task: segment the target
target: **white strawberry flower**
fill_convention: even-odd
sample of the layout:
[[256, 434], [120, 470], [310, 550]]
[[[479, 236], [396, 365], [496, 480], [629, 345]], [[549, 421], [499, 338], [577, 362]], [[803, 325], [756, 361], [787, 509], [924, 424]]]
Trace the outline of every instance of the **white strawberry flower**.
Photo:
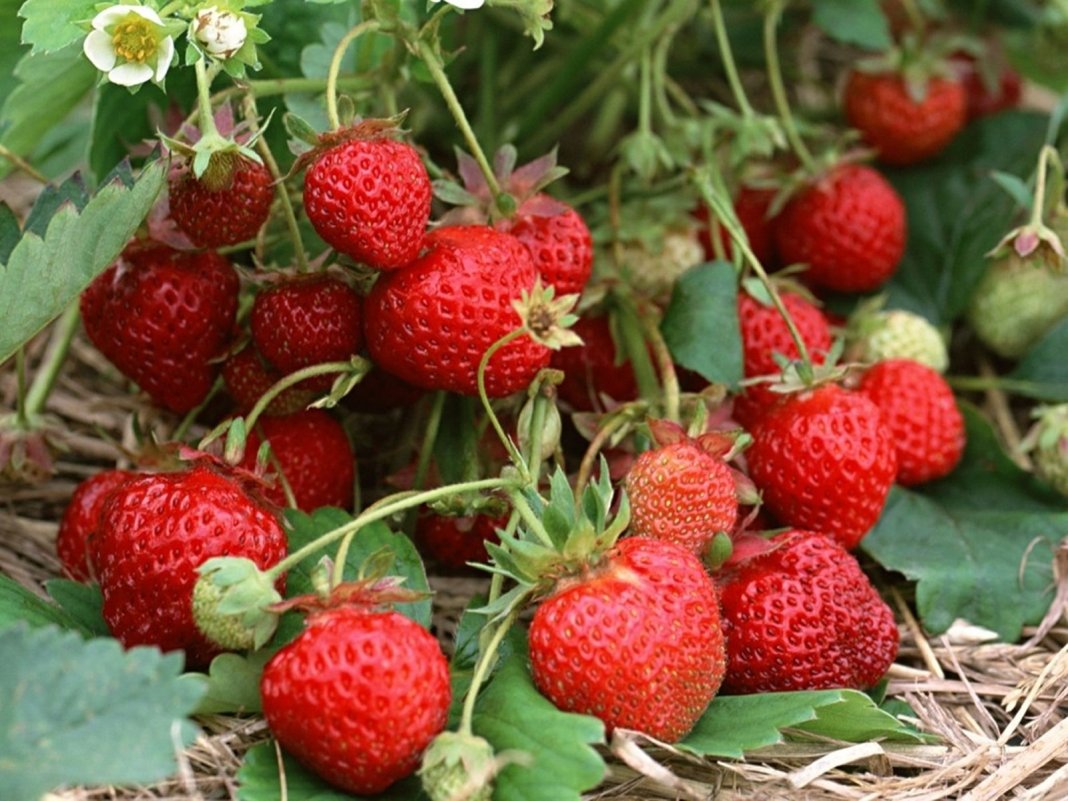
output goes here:
[[[446, 2], [456, 8], [463, 10], [474, 10], [480, 8], [484, 5], [485, 0], [443, 0]], [[431, 0], [431, 2], [436, 3], [441, 2], [441, 0]]]
[[232, 11], [219, 9], [214, 6], [210, 6], [199, 11], [194, 19], [192, 28], [196, 39], [204, 48], [209, 55], [223, 59], [229, 58], [244, 45], [248, 32], [245, 20], [238, 14]]
[[153, 9], [139, 5], [114, 5], [98, 13], [91, 22], [92, 28], [83, 45], [84, 54], [95, 67], [106, 74], [109, 81], [118, 85], [133, 87], [149, 81], [162, 82], [174, 57], [174, 42], [162, 20]]

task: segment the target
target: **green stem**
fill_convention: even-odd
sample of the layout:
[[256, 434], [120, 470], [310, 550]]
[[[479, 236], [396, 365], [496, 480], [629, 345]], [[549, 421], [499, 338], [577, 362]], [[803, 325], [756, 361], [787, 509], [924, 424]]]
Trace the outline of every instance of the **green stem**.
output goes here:
[[210, 88], [211, 84], [211, 79], [208, 74], [204, 58], [199, 58], [194, 64], [198, 96], [198, 109], [200, 129], [202, 138], [220, 137], [214, 121]]
[[40, 183], [47, 185], [50, 183], [49, 179], [37, 170], [26, 160], [4, 145], [0, 144], [0, 157], [9, 161], [22, 171]]
[[337, 94], [338, 78], [343, 57], [349, 45], [357, 38], [366, 32], [377, 30], [381, 24], [376, 20], [367, 20], [358, 24], [348, 31], [335, 47], [327, 75], [326, 89], [327, 117], [332, 130], [338, 130], [341, 126], [338, 113], [337, 100]]
[[1036, 386], [1033, 382], [994, 376], [948, 376], [945, 381], [954, 389], [969, 391], [984, 391], [992, 389], [999, 389], [1014, 393], [1026, 394], [1035, 390]]
[[656, 362], [662, 388], [665, 417], [675, 422], [681, 422], [680, 401], [680, 389], [677, 372], [669, 349], [662, 335], [654, 317], [650, 314], [640, 314], [639, 318], [642, 324], [644, 336]]
[[532, 533], [546, 546], [552, 549], [556, 548], [541, 521], [531, 508], [520, 490], [513, 485], [506, 490], [510, 501], [526, 525], [528, 530]]
[[17, 399], [16, 408], [16, 424], [20, 429], [25, 430], [29, 429], [29, 419], [26, 409], [26, 356], [24, 347], [19, 347], [15, 354], [16, 368]]
[[164, 19], [171, 14], [180, 9], [188, 5], [187, 0], [174, 0], [167, 4], [157, 12], [160, 17]]
[[790, 314], [786, 308], [777, 289], [757, 257], [751, 249], [744, 231], [738, 222], [731, 203], [724, 199], [727, 195], [725, 188], [720, 186], [714, 189], [704, 181], [698, 181], [698, 189], [705, 202], [714, 212], [719, 221], [727, 230], [735, 247], [739, 250], [767, 291], [774, 306], [786, 325], [798, 351], [799, 358], [808, 373], [812, 371], [812, 361], [804, 340]]
[[547, 407], [552, 401], [541, 392], [540, 387], [533, 399], [529, 427], [528, 446], [526, 460], [532, 471], [532, 485], [537, 488], [540, 477], [542, 464], [541, 452], [544, 426], [546, 417]]
[[41, 363], [38, 367], [33, 380], [24, 398], [24, 410], [26, 417], [31, 419], [42, 412], [69, 352], [70, 346], [79, 324], [79, 306], [77, 302], [70, 305], [59, 319]]
[[477, 386], [480, 400], [491, 424], [499, 438], [519, 472], [524, 482], [529, 484], [531, 480], [529, 469], [522, 456], [511, 439], [504, 431], [502, 426], [490, 403], [485, 384], [485, 375], [488, 364], [493, 355], [499, 350], [516, 339], [527, 334], [527, 330], [524, 326], [512, 331], [496, 341], [487, 349], [479, 363], [477, 373]]
[[246, 418], [246, 430], [251, 430], [270, 403], [279, 395], [287, 389], [309, 378], [328, 374], [353, 370], [356, 366], [362, 366], [365, 372], [370, 367], [369, 363], [360, 357], [353, 357], [354, 361], [358, 360], [357, 364], [350, 362], [327, 362], [309, 366], [296, 371], [285, 376], [277, 382], [266, 392], [262, 395]]
[[668, 57], [670, 53], [671, 46], [674, 40], [674, 33], [667, 35], [657, 44], [654, 52], [653, 67], [654, 95], [658, 112], [663, 123], [668, 126], [673, 126], [676, 122], [676, 116], [672, 108], [668, 97], [667, 84]]
[[782, 12], [783, 0], [778, 0], [770, 5], [764, 20], [764, 42], [768, 76], [776, 108], [780, 117], [786, 137], [805, 170], [812, 174], [816, 173], [816, 162], [799, 133], [787, 99], [778, 53], [776, 38], [776, 32]]
[[743, 117], [750, 118], [755, 115], [740, 79], [731, 46], [720, 2], [719, 0], [711, 0], [711, 8], [715, 32], [722, 62], [733, 97]]
[[[256, 136], [256, 148], [275, 182], [276, 194], [280, 202], [290, 238], [294, 248], [294, 252], [298, 273], [308, 273], [309, 266], [293, 204], [289, 196], [279, 167], [264, 137]], [[251, 134], [255, 136], [259, 133], [258, 116], [255, 97], [247, 94], [245, 101], [245, 119], [249, 125]]]
[[650, 46], [643, 49], [640, 61], [640, 68], [639, 75], [640, 79], [638, 121], [638, 130], [644, 134], [651, 135], [652, 131], [651, 119], [652, 91], [651, 64], [652, 60]]
[[472, 679], [464, 701], [459, 729], [459, 733], [470, 736], [472, 732], [472, 724], [475, 705], [479, 691], [490, 669], [497, 657], [497, 653], [504, 638], [519, 615], [521, 605], [517, 604], [517, 608], [513, 609], [496, 628], [491, 638], [482, 651], [473, 673]]
[[650, 359], [644, 330], [644, 325], [630, 298], [617, 293], [616, 297], [620, 320], [619, 331], [621, 335], [623, 348], [633, 368], [640, 394], [645, 400], [656, 401], [662, 397], [662, 389], [657, 374]]
[[[314, 93], [326, 90], [327, 86], [327, 78], [300, 78], [259, 79], [248, 82], [247, 90], [258, 98], [297, 93]], [[377, 82], [372, 78], [362, 76], [337, 77], [335, 81], [335, 90], [357, 91], [363, 89], [374, 87]], [[224, 92], [234, 92], [229, 89]]]
[[446, 75], [440, 58], [425, 40], [419, 39], [417, 46], [418, 55], [425, 63], [468, 147], [482, 172], [496, 204], [496, 200], [502, 193], [501, 187], [486, 156]]
[[576, 477], [574, 494], [576, 498], [581, 496], [591, 477], [597, 457], [614, 434], [621, 428], [629, 422], [626, 416], [618, 413], [600, 428], [590, 443], [582, 459], [578, 473]]
[[[444, 405], [447, 395], [445, 391], [440, 390], [435, 392], [433, 398], [417, 459], [412, 488], [416, 490], [421, 490], [425, 483], [433, 456], [433, 451], [440, 427]], [[411, 532], [414, 528], [416, 511], [414, 508], [405, 521], [404, 526], [405, 531]]]
[[350, 535], [354, 535], [365, 526], [417, 505], [430, 502], [460, 492], [475, 492], [483, 490], [496, 490], [513, 486], [513, 480], [499, 477], [444, 486], [421, 492], [403, 492], [388, 497], [369, 507], [351, 521], [326, 533], [290, 554], [266, 572], [268, 579], [273, 580], [309, 556], [337, 541]]
[[1030, 225], [1036, 228], [1041, 227], [1045, 209], [1048, 165], [1051, 154], [1055, 157], [1057, 153], [1051, 146], [1045, 145], [1041, 150], [1036, 175], [1036, 186], [1030, 220]]

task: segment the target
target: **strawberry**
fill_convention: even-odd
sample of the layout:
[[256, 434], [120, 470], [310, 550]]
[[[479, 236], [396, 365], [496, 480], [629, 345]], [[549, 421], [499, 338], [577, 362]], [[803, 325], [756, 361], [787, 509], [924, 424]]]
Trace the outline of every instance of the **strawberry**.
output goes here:
[[[270, 463], [267, 469], [268, 475], [280, 471], [292, 490], [298, 509], [309, 513], [320, 507], [331, 506], [347, 509], [353, 504], [355, 467], [353, 451], [343, 427], [324, 410], [308, 409], [286, 415], [261, 418], [254, 429], [248, 433], [245, 452], [240, 466], [248, 470], [255, 469], [258, 450], [264, 438], [268, 441], [277, 464]], [[285, 495], [280, 483], [265, 490], [265, 497], [280, 506], [286, 506]]]
[[925, 160], [941, 152], [962, 128], [967, 120], [967, 93], [959, 80], [933, 76], [917, 92], [901, 75], [894, 73], [868, 73], [855, 70], [850, 73], [845, 86], [843, 102], [845, 114], [850, 124], [859, 130], [865, 142], [875, 148], [881, 161], [895, 165], [909, 165]]
[[870, 314], [861, 313], [851, 318], [849, 323], [850, 359], [871, 363], [898, 358], [910, 359], [925, 364], [940, 373], [944, 372], [948, 366], [948, 354], [945, 341], [937, 328], [921, 315], [903, 309], [880, 310]]
[[382, 414], [412, 406], [425, 394], [423, 390], [410, 384], [380, 368], [376, 368], [367, 373], [343, 399], [345, 407], [357, 412], [367, 414]]
[[775, 536], [761, 546], [756, 554], [737, 563], [730, 562], [715, 578], [721, 601], [728, 660], [724, 691], [737, 694], [846, 688], [865, 689], [879, 682], [897, 655], [899, 636], [892, 611], [880, 597], [850, 553], [823, 534], [791, 529]]
[[[516, 238], [484, 226], [457, 226], [439, 228], [426, 237], [427, 252], [405, 268], [382, 275], [372, 288], [366, 302], [366, 332], [371, 358], [382, 368], [416, 386], [473, 395], [477, 394], [477, 371], [480, 360], [492, 344], [521, 325], [520, 317], [512, 305], [524, 291], [531, 291], [537, 275], [529, 252]], [[549, 360], [549, 349], [524, 335], [493, 354], [486, 371], [486, 388], [490, 397], [506, 396], [526, 387]]]
[[669, 300], [676, 281], [684, 273], [703, 260], [704, 252], [696, 232], [685, 227], [672, 227], [663, 231], [662, 239], [657, 243], [649, 243], [638, 239], [624, 243], [621, 249], [622, 271], [633, 288], [646, 297], [661, 302]]
[[633, 535], [669, 541], [682, 546], [700, 557], [717, 532], [731, 532], [737, 519], [738, 507], [733, 474], [722, 457], [724, 450], [722, 438], [712, 435], [690, 439], [680, 427], [655, 420], [651, 425], [658, 446], [640, 454], [626, 475], [625, 484], [631, 508], [630, 530]]
[[792, 196], [778, 216], [774, 230], [775, 242], [782, 261], [787, 264], [804, 263], [810, 267], [804, 276], [814, 284], [835, 291], [856, 292], [875, 289], [889, 279], [896, 269], [904, 251], [906, 236], [905, 207], [899, 195], [879, 173], [867, 166], [846, 163], [840, 164], [805, 186]]
[[971, 120], [1016, 107], [1020, 101], [1022, 93], [1022, 81], [1019, 73], [1001, 59], [989, 59], [990, 49], [984, 52], [984, 61], [965, 53], [955, 53], [951, 59], [953, 67], [964, 87], [967, 100], [967, 119]]
[[[770, 209], [777, 190], [742, 185], [734, 199], [734, 210], [749, 242], [750, 249], [765, 268], [774, 267], [775, 257], [773, 234], [773, 221], [770, 215]], [[711, 238], [712, 234], [707, 206], [700, 205], [696, 213], [697, 218], [702, 224], [698, 233], [706, 259], [711, 260], [717, 256]], [[723, 226], [717, 226], [718, 235], [722, 244], [725, 257], [730, 259], [733, 252], [732, 241]]]
[[346, 134], [355, 137], [319, 150], [306, 173], [303, 194], [305, 211], [317, 233], [336, 250], [371, 267], [385, 270], [400, 267], [418, 257], [429, 218], [432, 188], [427, 171], [415, 149], [409, 145], [386, 137], [380, 124], [364, 123]]
[[[543, 195], [536, 195], [519, 207], [516, 217], [497, 223], [498, 230], [505, 230], [520, 241], [529, 251], [543, 284], [555, 287], [557, 296], [581, 293], [590, 277], [593, 263], [593, 248], [591, 234], [582, 216], [572, 207]], [[539, 213], [541, 206], [545, 206], [545, 213]]]
[[111, 493], [101, 513], [99, 534], [92, 539], [91, 558], [97, 569], [103, 598], [103, 615], [111, 633], [127, 647], [152, 644], [164, 651], [184, 649], [188, 668], [205, 667], [220, 650], [199, 631], [193, 619], [192, 592], [198, 578], [197, 568], [212, 556], [244, 556], [265, 570], [282, 559], [286, 552], [286, 535], [275, 516], [255, 492], [246, 489], [227, 471], [199, 463], [178, 472], [140, 475], [125, 482]]
[[[285, 375], [309, 366], [330, 361], [347, 361], [362, 347], [361, 300], [358, 294], [342, 280], [322, 273], [292, 276], [256, 294], [250, 319], [253, 342], [260, 353], [276, 368]], [[319, 392], [328, 390], [336, 376], [323, 374], [301, 382], [300, 387]]]
[[81, 482], [75, 489], [60, 521], [56, 542], [56, 549], [64, 575], [75, 581], [88, 582], [94, 580], [96, 571], [89, 558], [90, 542], [97, 534], [100, 524], [100, 518], [102, 507], [112, 491], [134, 476], [132, 472], [114, 469], [99, 472]]
[[976, 288], [966, 318], [984, 345], [1004, 358], [1018, 358], [1023, 355], [1056, 324], [1068, 315], [1068, 274], [1050, 269], [1037, 260], [1023, 258], [1011, 251], [993, 260]]
[[564, 380], [558, 387], [559, 397], [575, 411], [591, 411], [603, 408], [602, 395], [620, 403], [632, 400], [639, 394], [633, 367], [630, 362], [622, 359], [612, 334], [608, 316], [582, 317], [570, 328], [584, 341], [581, 346], [563, 348], [552, 354], [550, 366], [564, 372]]
[[416, 530], [416, 536], [425, 553], [445, 567], [459, 569], [467, 567], [469, 562], [484, 563], [487, 559], [486, 542], [498, 542], [497, 529], [506, 526], [508, 515], [496, 517], [484, 514], [475, 514], [460, 516], [448, 516], [427, 512], [419, 517]]
[[577, 576], [559, 581], [553, 593], [537, 607], [529, 631], [530, 659], [533, 678], [537, 688], [562, 710], [600, 717], [608, 729], [631, 728], [666, 742], [675, 742], [689, 732], [715, 695], [723, 679], [725, 650], [714, 586], [697, 557], [678, 544], [634, 536], [621, 541], [598, 562]]
[[785, 524], [824, 533], [849, 550], [855, 547], [878, 519], [897, 471], [894, 443], [877, 407], [865, 396], [828, 384], [790, 396], [765, 414], [752, 430], [753, 442], [746, 454], [751, 478], [763, 494], [763, 498], [771, 513]]
[[198, 180], [190, 170], [184, 170], [170, 180], [168, 189], [170, 216], [197, 247], [214, 248], [237, 244], [254, 238], [267, 219], [274, 195], [273, 180], [269, 170], [262, 164], [233, 153], [232, 162], [215, 180], [211, 170]]
[[949, 474], [960, 460], [965, 443], [964, 424], [951, 389], [939, 373], [920, 363], [906, 359], [894, 359], [877, 363], [863, 374], [858, 390], [878, 405], [896, 448], [898, 465], [896, 479], [899, 484], [910, 486], [943, 477]]
[[[782, 369], [775, 360], [775, 353], [792, 360], [799, 358], [800, 354], [785, 321], [776, 308], [758, 300], [744, 290], [738, 292], [738, 313], [743, 352], [744, 374], [746, 378], [781, 376]], [[800, 295], [790, 292], [781, 292], [780, 297], [807, 348], [813, 363], [818, 365], [823, 363], [832, 344], [832, 337], [827, 319], [820, 309]], [[758, 384], [745, 387], [744, 396], [735, 402], [735, 418], [744, 425], [752, 425], [763, 412], [781, 399], [781, 395], [771, 390], [768, 384]]]
[[159, 405], [177, 413], [185, 413], [204, 401], [219, 369], [214, 362], [228, 347], [236, 314], [239, 278], [227, 259], [213, 252], [188, 253], [153, 244], [134, 244], [126, 248], [119, 260], [90, 284], [81, 297], [81, 311], [86, 332], [92, 343], [125, 375], [136, 383]]
[[1062, 495], [1068, 496], [1068, 403], [1037, 408], [1033, 413], [1036, 422], [1022, 443], [1023, 448], [1029, 451], [1034, 463], [1035, 471], [1049, 486]]
[[314, 611], [308, 616], [304, 632], [273, 656], [264, 669], [260, 685], [264, 717], [278, 742], [299, 761], [334, 786], [359, 795], [376, 794], [415, 771], [425, 748], [446, 724], [451, 697], [448, 663], [436, 640], [422, 627], [395, 611], [383, 611], [367, 604], [352, 604]]
[[[247, 414], [273, 385], [283, 378], [282, 374], [264, 361], [252, 344], [227, 358], [222, 368], [222, 376], [227, 389], [242, 414]], [[307, 407], [316, 398], [314, 393], [298, 386], [285, 389], [269, 403], [263, 413], [267, 415], [282, 415], [294, 413]]]

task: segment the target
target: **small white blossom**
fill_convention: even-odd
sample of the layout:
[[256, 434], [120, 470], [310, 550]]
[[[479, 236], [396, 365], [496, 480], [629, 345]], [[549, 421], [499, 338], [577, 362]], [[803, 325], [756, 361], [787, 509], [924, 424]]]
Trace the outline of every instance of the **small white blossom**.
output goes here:
[[86, 38], [83, 47], [85, 55], [96, 68], [106, 73], [109, 81], [122, 86], [136, 86], [149, 81], [162, 82], [174, 56], [174, 43], [158, 14], [149, 7], [134, 5], [114, 5], [100, 12], [92, 20], [92, 30]]
[[248, 33], [245, 21], [239, 14], [212, 6], [200, 10], [193, 21], [194, 36], [204, 47], [208, 54], [222, 59], [229, 58], [244, 45]]
[[[458, 9], [467, 10], [474, 10], [480, 8], [484, 5], [485, 0], [443, 0]], [[430, 0], [435, 3], [442, 1], [440, 0]]]

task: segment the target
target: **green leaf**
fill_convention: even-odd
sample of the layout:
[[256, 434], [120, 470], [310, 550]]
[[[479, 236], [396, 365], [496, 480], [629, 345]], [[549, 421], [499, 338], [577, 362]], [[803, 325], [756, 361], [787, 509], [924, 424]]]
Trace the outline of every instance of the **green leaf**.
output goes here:
[[146, 167], [134, 185], [128, 188], [122, 180], [113, 180], [101, 188], [80, 213], [72, 203], [64, 204], [50, 217], [44, 237], [32, 232], [25, 232], [0, 272], [0, 317], [5, 323], [0, 329], [0, 363], [11, 356], [17, 349], [69, 306], [93, 279], [113, 262], [148, 213], [166, 179], [166, 162], [156, 161]]
[[110, 636], [110, 632], [104, 620], [102, 612], [103, 600], [99, 586], [95, 584], [87, 584], [61, 579], [54, 579], [46, 583], [46, 589], [49, 595], [80, 629], [91, 636]]
[[852, 44], [870, 50], [886, 50], [893, 44], [887, 20], [880, 7], [878, 0], [816, 0], [813, 5], [813, 22], [830, 37], [846, 44]]
[[196, 714], [240, 713], [261, 712], [260, 680], [265, 665], [273, 655], [273, 650], [264, 649], [247, 655], [232, 653], [223, 653], [213, 659], [210, 665], [208, 674], [186, 674], [183, 679], [193, 678], [206, 684], [207, 689], [196, 708]]
[[[237, 775], [239, 801], [276, 801], [283, 797], [277, 754], [273, 743], [260, 743], [249, 750]], [[285, 773], [285, 797], [290, 801], [346, 801], [360, 797], [335, 789], [303, 767], [291, 756], [283, 752], [283, 761]], [[417, 778], [411, 777], [392, 786], [382, 793], [372, 797], [377, 801], [425, 801], [426, 797]]]
[[443, 402], [441, 418], [433, 447], [433, 458], [442, 482], [446, 484], [462, 482], [469, 466], [478, 459], [478, 430], [473, 399], [446, 392]]
[[54, 625], [88, 635], [89, 631], [64, 610], [48, 602], [8, 577], [0, 574], [0, 631], [22, 622], [34, 627]]
[[661, 330], [674, 359], [681, 366], [695, 371], [708, 381], [736, 387], [743, 376], [742, 345], [737, 313], [737, 279], [733, 266], [723, 260], [698, 265], [679, 277], [661, 326]]
[[937, 325], [953, 322], [966, 311], [977, 284], [988, 266], [985, 255], [1012, 226], [1015, 202], [990, 175], [994, 170], [1026, 178], [1033, 169], [1045, 134], [1046, 118], [1039, 114], [1014, 112], [981, 119], [967, 128], [943, 155], [928, 166], [891, 172], [889, 178], [904, 200], [907, 209], [908, 241], [905, 257], [886, 288], [889, 308], [903, 308], [920, 314]]
[[[12, 77], [17, 64], [27, 50], [20, 45], [20, 26], [16, 24], [0, 25], [0, 106], [17, 84]], [[16, 17], [21, 0], [0, 0], [0, 19], [10, 20]]]
[[1068, 402], [1068, 362], [1062, 357], [1068, 347], [1068, 319], [1053, 328], [1022, 357], [1013, 370], [1006, 375], [1007, 382], [1005, 388], [1015, 393], [1039, 400], [1050, 402]]
[[11, 252], [17, 244], [22, 232], [16, 215], [8, 205], [0, 203], [0, 264], [6, 263], [10, 257]]
[[916, 491], [894, 488], [878, 525], [862, 542], [863, 549], [886, 568], [900, 572], [917, 583], [916, 604], [926, 628], [934, 634], [943, 632], [959, 617], [997, 632], [1004, 641], [1017, 640], [1024, 625], [1039, 623], [1049, 606], [1053, 588], [1052, 562], [1054, 550], [1068, 529], [1068, 512], [1062, 499], [1013, 463], [1000, 449], [994, 431], [976, 408], [963, 407], [968, 443], [961, 463], [951, 476]]
[[526, 752], [532, 760], [530, 766], [508, 765], [497, 778], [494, 798], [510, 801], [579, 801], [581, 793], [598, 785], [604, 778], [606, 769], [603, 759], [591, 745], [605, 742], [604, 723], [593, 717], [562, 712], [538, 692], [529, 673], [526, 654], [520, 649], [509, 656], [491, 682], [479, 696], [473, 720], [473, 732], [487, 739], [498, 753], [510, 749]]
[[91, 21], [96, 12], [96, 4], [90, 0], [26, 0], [19, 11], [19, 16], [25, 20], [22, 30], [22, 43], [32, 45], [32, 53], [46, 53], [59, 50], [75, 42], [81, 43], [87, 33], [87, 28], [77, 23]]
[[[0, 112], [0, 144], [22, 157], [30, 158], [45, 138], [71, 111], [92, 87], [98, 73], [83, 56], [80, 46], [73, 45], [55, 53], [39, 54], [27, 54], [18, 62], [14, 73], [19, 84], [8, 95]], [[0, 159], [0, 178], [9, 173], [12, 168], [10, 160]]]
[[[430, 592], [425, 570], [416, 548], [405, 535], [392, 532], [384, 522], [375, 522], [361, 529], [354, 538], [347, 555], [344, 576], [346, 580], [355, 579], [362, 564], [368, 557], [384, 548], [392, 552], [394, 559], [390, 574], [405, 578], [404, 586], [410, 589]], [[338, 509], [325, 508], [317, 510], [310, 516], [295, 510], [286, 510], [286, 519], [290, 526], [289, 546], [292, 553], [329, 531], [351, 522], [352, 516]], [[333, 555], [335, 545], [322, 553], [310, 555], [287, 573], [287, 598], [313, 592], [310, 575], [325, 552]], [[399, 604], [394, 608], [429, 629], [431, 623], [431, 601], [429, 597], [413, 603]]]
[[183, 660], [180, 654], [161, 655], [157, 648], [137, 647], [125, 652], [119, 641], [101, 638], [86, 641], [73, 632], [64, 632], [53, 627], [35, 629], [19, 626], [0, 632], [0, 651], [4, 656], [4, 668], [0, 673], [0, 797], [8, 801], [36, 801], [42, 794], [61, 785], [149, 783], [176, 772], [175, 750], [190, 744], [196, 736], [196, 727], [184, 717], [192, 711], [204, 689], [200, 685], [178, 680]]
[[716, 696], [693, 730], [676, 747], [697, 755], [742, 758], [746, 752], [784, 742], [783, 730], [789, 729], [847, 742], [861, 742], [877, 738], [883, 739], [916, 742], [924, 739], [892, 715], [880, 709], [868, 695], [854, 690], [828, 690], [822, 691], [769, 693], [737, 696]]

